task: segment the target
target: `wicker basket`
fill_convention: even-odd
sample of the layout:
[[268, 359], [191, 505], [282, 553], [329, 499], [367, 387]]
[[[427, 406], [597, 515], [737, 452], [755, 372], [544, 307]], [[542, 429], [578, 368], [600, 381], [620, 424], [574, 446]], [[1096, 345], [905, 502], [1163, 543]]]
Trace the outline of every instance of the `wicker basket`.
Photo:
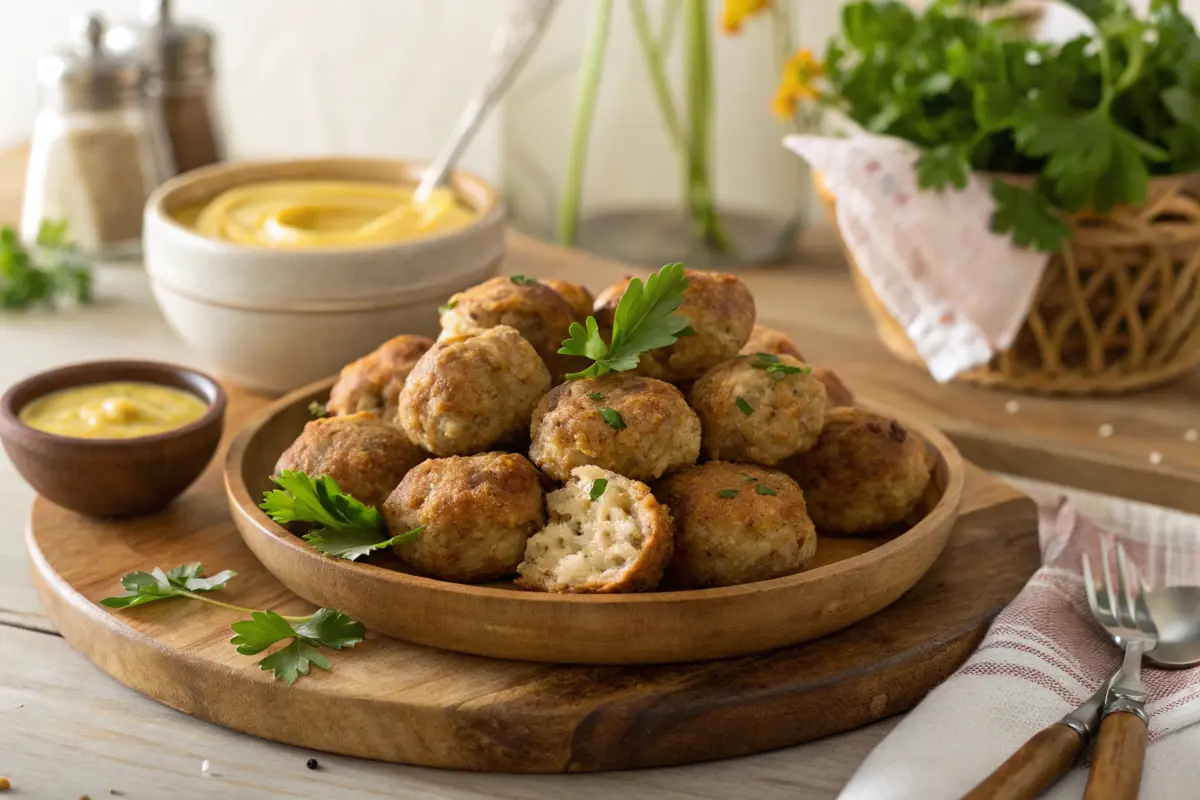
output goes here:
[[[1107, 215], [1079, 215], [1072, 219], [1074, 234], [1064, 251], [1052, 258], [1044, 273], [1029, 314], [1009, 350], [1000, 353], [987, 365], [961, 373], [956, 379], [987, 386], [1021, 391], [1066, 394], [1118, 393], [1145, 388], [1174, 379], [1200, 365], [1200, 174], [1157, 178], [1150, 181], [1145, 205], [1116, 208]], [[908, 362], [924, 364], [901, 325], [892, 318], [847, 252], [858, 291], [875, 321], [878, 334], [890, 351]], [[833, 220], [836, 200], [819, 176], [815, 178], [817, 191]]]

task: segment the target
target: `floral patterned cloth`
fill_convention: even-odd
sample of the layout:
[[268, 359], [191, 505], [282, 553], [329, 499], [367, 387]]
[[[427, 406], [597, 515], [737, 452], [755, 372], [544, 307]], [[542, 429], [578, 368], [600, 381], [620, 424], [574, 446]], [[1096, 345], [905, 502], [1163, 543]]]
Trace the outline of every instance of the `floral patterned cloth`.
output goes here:
[[894, 138], [866, 135], [848, 137], [788, 136], [783, 144], [809, 162], [837, 198], [837, 226], [857, 266], [891, 315], [904, 327], [935, 379], [943, 383], [964, 370], [987, 363], [994, 354], [1009, 347], [1027, 314], [1049, 258], [1046, 254], [1016, 247], [1006, 236], [994, 235], [987, 226], [994, 206], [985, 177], [972, 175], [965, 190], [919, 191], [913, 166], [917, 154], [911, 145]]
[[[957, 799], [981, 780], [1038, 730], [1053, 723], [1092, 694], [1119, 666], [1120, 652], [1093, 621], [1086, 600], [1080, 567], [1082, 554], [1090, 552], [1096, 565], [1102, 530], [1066, 504], [1041, 508], [1040, 535], [1043, 564], [1019, 595], [997, 618], [979, 648], [956, 673], [932, 692], [868, 757], [841, 795], [842, 800]], [[1140, 796], [1157, 800], [1193, 800], [1200, 795], [1200, 725], [1188, 728], [1200, 720], [1200, 668], [1173, 671], [1146, 667], [1142, 674], [1149, 693], [1150, 741]], [[1200, 585], [1200, 535], [1182, 525], [1179, 529], [1123, 531], [1121, 539], [1149, 585]], [[1044, 797], [1054, 800], [1073, 800], [1083, 794], [1089, 754]]]

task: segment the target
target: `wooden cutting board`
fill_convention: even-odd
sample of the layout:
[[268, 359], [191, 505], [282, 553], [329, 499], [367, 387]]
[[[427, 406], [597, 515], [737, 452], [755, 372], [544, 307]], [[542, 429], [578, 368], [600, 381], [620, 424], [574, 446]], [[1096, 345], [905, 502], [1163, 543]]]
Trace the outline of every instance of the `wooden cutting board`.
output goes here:
[[[428, 649], [372, 634], [355, 649], [330, 653], [331, 671], [316, 670], [290, 687], [277, 682], [229, 645], [229, 624], [245, 615], [181, 598], [117, 612], [98, 605], [99, 598], [120, 593], [119, 578], [125, 572], [200, 560], [213, 572], [230, 568], [240, 573], [218, 597], [236, 605], [296, 614], [312, 610], [259, 566], [234, 529], [219, 480], [219, 456], [193, 489], [161, 515], [121, 522], [93, 521], [38, 499], [27, 535], [35, 582], [47, 612], [69, 643], [119, 681], [176, 709], [235, 730], [301, 747], [396, 762], [463, 769], [514, 772], [588, 771], [669, 765], [748, 754], [807, 741], [863, 725], [908, 709], [961, 663], [982, 637], [991, 618], [1013, 597], [1038, 564], [1035, 505], [1020, 493], [969, 465], [961, 515], [941, 558], [917, 586], [885, 611], [833, 636], [779, 651], [713, 662], [651, 667], [582, 667], [495, 660]], [[230, 433], [267, 400], [232, 388], [227, 426]]]

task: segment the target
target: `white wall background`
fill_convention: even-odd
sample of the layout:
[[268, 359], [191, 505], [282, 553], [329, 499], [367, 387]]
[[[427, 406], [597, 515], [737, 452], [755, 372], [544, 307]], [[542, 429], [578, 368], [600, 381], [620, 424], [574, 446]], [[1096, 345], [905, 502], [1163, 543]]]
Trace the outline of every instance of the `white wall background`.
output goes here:
[[[176, 16], [200, 19], [219, 30], [220, 96], [235, 155], [342, 153], [429, 156], [436, 150], [486, 66], [491, 33], [509, 9], [507, 0], [175, 0]], [[563, 0], [548, 36], [495, 120], [490, 122], [465, 158], [465, 165], [504, 185], [523, 219], [547, 229], [562, 180], [578, 63], [593, 4], [587, 0]], [[722, 202], [765, 209], [793, 206], [801, 184], [796, 164], [778, 145], [781, 129], [768, 108], [776, 78], [769, 26], [759, 17], [738, 38], [716, 36], [717, 110], [715, 183]], [[585, 189], [588, 207], [640, 200], [670, 200], [678, 197], [679, 171], [665, 138], [632, 33], [626, 3], [617, 1]], [[27, 139], [36, 105], [35, 64], [39, 56], [67, 38], [72, 16], [94, 9], [115, 20], [136, 18], [140, 0], [3, 0], [4, 23], [0, 28], [0, 146]], [[799, 40], [818, 47], [837, 26], [841, 0], [797, 0]], [[1046, 22], [1051, 33], [1064, 33], [1076, 27], [1071, 10], [1052, 6]], [[646, 0], [653, 18], [658, 18], [662, 0]], [[1194, 15], [1200, 0], [1184, 0]], [[714, 15], [721, 0], [710, 0]]]

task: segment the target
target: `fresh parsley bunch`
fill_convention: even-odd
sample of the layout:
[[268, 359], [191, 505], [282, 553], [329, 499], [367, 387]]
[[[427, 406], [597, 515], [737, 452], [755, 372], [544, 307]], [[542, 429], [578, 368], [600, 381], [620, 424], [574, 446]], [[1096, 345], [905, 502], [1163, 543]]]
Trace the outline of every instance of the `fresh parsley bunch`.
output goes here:
[[575, 321], [569, 328], [570, 337], [561, 344], [560, 354], [581, 356], [594, 361], [588, 369], [565, 376], [570, 380], [632, 370], [637, 367], [642, 353], [673, 344], [682, 336], [691, 334], [688, 317], [675, 313], [682, 304], [688, 284], [683, 263], [674, 263], [663, 267], [644, 282], [636, 277], [629, 284], [621, 298], [615, 313], [610, 342], [606, 343], [602, 337], [595, 316], [589, 316], [583, 325]]
[[1094, 30], [1062, 44], [1029, 41], [1010, 20], [983, 21], [978, 11], [996, 0], [936, 0], [920, 14], [899, 0], [856, 0], [843, 9], [842, 36], [830, 42], [824, 64], [829, 90], [823, 98], [870, 132], [898, 137], [922, 149], [916, 168], [921, 188], [935, 190], [963, 189], [970, 171], [994, 173], [992, 231], [1010, 234], [1016, 244], [1050, 252], [1060, 249], [1070, 233], [1064, 214], [1090, 209], [1104, 214], [1116, 205], [1144, 202], [1149, 176], [1200, 170], [1200, 39], [1176, 0], [1152, 0], [1148, 16], [1139, 17], [1126, 0], [1065, 0], [1091, 20]]
[[0, 310], [22, 310], [37, 306], [53, 306], [59, 298], [65, 297], [83, 305], [92, 299], [92, 274], [76, 253], [67, 235], [67, 228], [64, 222], [42, 221], [34, 247], [28, 249], [10, 226], [0, 227]]

